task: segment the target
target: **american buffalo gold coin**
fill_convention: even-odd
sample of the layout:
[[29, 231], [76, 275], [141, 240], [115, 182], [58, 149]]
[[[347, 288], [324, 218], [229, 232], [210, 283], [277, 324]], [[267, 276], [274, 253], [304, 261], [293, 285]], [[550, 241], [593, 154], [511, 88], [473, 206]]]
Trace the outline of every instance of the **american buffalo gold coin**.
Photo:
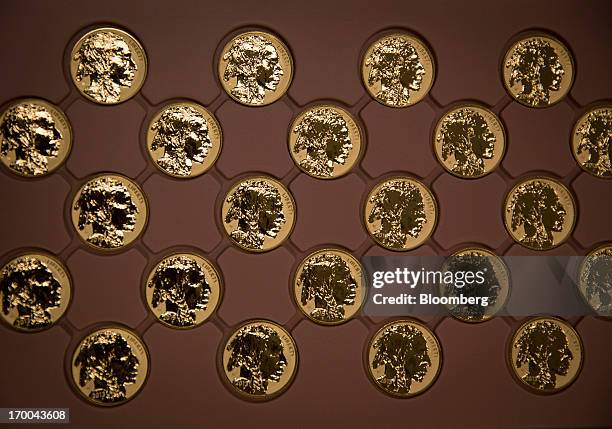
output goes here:
[[0, 271], [0, 296], [1, 310], [0, 315], [6, 324], [17, 330], [25, 332], [32, 332], [47, 329], [57, 322], [63, 315], [71, 302], [72, 290], [71, 279], [65, 266], [56, 258], [45, 253], [36, 251], [27, 253], [14, 258], [5, 264]]
[[383, 326], [372, 338], [369, 344], [367, 355], [367, 366], [368, 374], [375, 385], [385, 393], [395, 397], [406, 398], [421, 394], [434, 383], [441, 369], [442, 354], [439, 342], [435, 334], [424, 325], [413, 320], [398, 320]]
[[576, 161], [581, 168], [596, 177], [609, 179], [612, 178], [612, 106], [593, 108], [585, 113], [577, 122], [573, 130], [571, 143], [572, 147], [572, 152]]
[[567, 387], [575, 380], [579, 373], [582, 365], [583, 353], [582, 343], [578, 334], [568, 323], [560, 319], [552, 317], [536, 317], [525, 322], [515, 333], [510, 344], [509, 357], [509, 364], [516, 379], [524, 386], [538, 393], [555, 393]]
[[328, 248], [315, 251], [309, 255], [300, 263], [295, 274], [293, 291], [296, 304], [305, 315], [314, 322], [324, 325], [335, 325], [343, 323], [349, 320], [357, 314], [363, 304], [365, 294], [363, 269], [359, 261], [349, 253], [340, 249]]
[[417, 180], [407, 177], [393, 177], [382, 182], [375, 186], [369, 194], [366, 200], [363, 213], [366, 230], [378, 244], [390, 250], [403, 251], [413, 249], [423, 244], [432, 234], [436, 226], [438, 217], [436, 199], [427, 187]]
[[503, 213], [505, 226], [509, 234], [515, 241], [528, 248], [535, 250], [548, 250], [560, 245], [571, 235], [576, 219], [576, 206], [573, 196], [567, 188], [555, 179], [544, 177], [534, 177], [522, 181], [514, 186], [507, 196], [504, 205]]
[[92, 30], [83, 35], [76, 43], [72, 49], [70, 60], [70, 73], [74, 84], [82, 95], [96, 103], [106, 105], [118, 104], [131, 98], [138, 93], [144, 82], [147, 74], [147, 59], [146, 54], [142, 46], [134, 36], [118, 28], [103, 27]]
[[148, 218], [148, 205], [143, 192], [136, 183], [124, 176], [117, 174], [100, 174], [89, 179], [84, 183], [74, 197], [71, 208], [73, 226], [80, 237], [89, 245], [100, 250], [117, 250], [130, 244], [140, 236], [146, 225]]
[[577, 284], [581, 294], [585, 301], [598, 316], [607, 317], [612, 317], [612, 243], [608, 243], [593, 250], [584, 258], [580, 265], [577, 280]]
[[277, 396], [289, 387], [297, 371], [298, 365], [298, 352], [297, 347], [291, 335], [281, 326], [273, 322], [262, 320], [250, 320], [239, 326], [231, 335], [222, 348], [220, 365], [222, 377], [231, 390], [242, 398], [253, 400], [267, 400]]
[[70, 124], [64, 113], [56, 106], [41, 99], [27, 98], [12, 102], [0, 115], [0, 159], [10, 172], [25, 177], [40, 177], [51, 173], [61, 166], [67, 158], [70, 152], [72, 144], [72, 132]]

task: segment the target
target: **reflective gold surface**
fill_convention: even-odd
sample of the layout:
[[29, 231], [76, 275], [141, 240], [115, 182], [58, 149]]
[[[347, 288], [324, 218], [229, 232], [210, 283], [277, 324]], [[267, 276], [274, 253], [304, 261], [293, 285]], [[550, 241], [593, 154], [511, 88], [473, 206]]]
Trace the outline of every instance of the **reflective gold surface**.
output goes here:
[[578, 286], [582, 296], [586, 302], [598, 316], [612, 317], [612, 244], [608, 243], [593, 250], [585, 257], [579, 269], [578, 278]]
[[552, 317], [537, 317], [527, 321], [517, 330], [512, 339], [509, 353], [510, 365], [516, 378], [525, 386], [540, 393], [555, 393], [566, 387], [573, 382], [580, 372], [583, 356], [582, 344], [579, 335], [568, 323], [560, 319]]
[[367, 362], [368, 374], [376, 386], [384, 392], [392, 396], [406, 398], [422, 393], [434, 383], [441, 369], [441, 349], [437, 338], [433, 332], [423, 324], [409, 320], [398, 320], [385, 325], [373, 336], [368, 347]]
[[596, 177], [605, 178], [612, 178], [612, 106], [593, 108], [585, 113], [577, 122], [573, 130], [572, 137], [572, 152], [579, 166], [584, 170]]

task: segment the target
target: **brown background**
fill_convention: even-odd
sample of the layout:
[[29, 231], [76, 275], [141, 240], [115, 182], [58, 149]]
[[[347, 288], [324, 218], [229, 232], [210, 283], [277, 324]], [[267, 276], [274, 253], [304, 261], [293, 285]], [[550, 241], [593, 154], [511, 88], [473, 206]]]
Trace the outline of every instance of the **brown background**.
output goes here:
[[[298, 4], [285, 1], [174, 1], [166, 2], [3, 1], [1, 7], [2, 63], [0, 70], [0, 105], [16, 97], [37, 96], [58, 104], [66, 112], [74, 129], [74, 148], [64, 168], [44, 179], [24, 180], [0, 171], [0, 253], [5, 261], [16, 248], [41, 247], [65, 260], [74, 282], [74, 300], [61, 324], [39, 334], [21, 334], [0, 326], [0, 407], [70, 407], [72, 425], [80, 427], [305, 427], [612, 427], [610, 401], [612, 390], [612, 322], [590, 317], [571, 319], [585, 345], [583, 372], [569, 389], [551, 396], [537, 396], [516, 384], [506, 366], [506, 344], [519, 321], [496, 319], [476, 326], [441, 317], [426, 320], [443, 345], [443, 365], [439, 379], [425, 394], [406, 400], [392, 399], [379, 391], [368, 381], [361, 358], [370, 335], [383, 323], [362, 317], [339, 327], [320, 327], [303, 318], [290, 299], [290, 278], [300, 259], [314, 247], [327, 244], [346, 247], [357, 255], [386, 253], [368, 238], [359, 218], [366, 191], [390, 172], [404, 172], [420, 178], [434, 190], [440, 206], [440, 221], [432, 239], [413, 254], [444, 253], [474, 242], [508, 255], [532, 253], [509, 241], [499, 214], [503, 197], [518, 177], [536, 172], [563, 178], [577, 196], [579, 215], [572, 240], [551, 253], [581, 254], [612, 237], [612, 183], [579, 172], [568, 147], [572, 125], [589, 104], [612, 98], [611, 7], [610, 2], [503, 2], [311, 1]], [[89, 405], [72, 391], [64, 371], [76, 343], [91, 327], [104, 322], [121, 322], [142, 334], [151, 354], [151, 374], [142, 392], [128, 404], [107, 410]], [[300, 354], [299, 372], [292, 386], [276, 400], [258, 404], [244, 402], [226, 389], [216, 370], [218, 345], [241, 320], [262, 317], [280, 322], [293, 332]], [[201, 250], [222, 269], [226, 293], [216, 317], [204, 326], [190, 331], [174, 331], [154, 322], [141, 300], [141, 283], [147, 269], [170, 248], [185, 247]], [[130, 249], [112, 256], [96, 254], [81, 244], [68, 224], [68, 203], [86, 176], [103, 171], [120, 172], [141, 182], [150, 202], [150, 222], [141, 240]], [[78, 94], [67, 74], [68, 51], [83, 29], [98, 24], [116, 24], [135, 34], [149, 55], [149, 75], [139, 96], [113, 107], [94, 105]], [[143, 129], [160, 105], [177, 98], [190, 98], [214, 110], [224, 132], [224, 148], [214, 170], [194, 180], [180, 181], [159, 174], [145, 155]], [[238, 176], [260, 171], [283, 179], [297, 200], [297, 223], [289, 243], [267, 254], [249, 254], [231, 246], [219, 230], [219, 199]], [[359, 117], [368, 137], [361, 168], [341, 179], [321, 182], [298, 172], [286, 149], [287, 126], [304, 104], [323, 99], [339, 101]], [[295, 57], [295, 76], [287, 96], [266, 108], [246, 108], [230, 100], [220, 89], [214, 70], [219, 47], [237, 29], [256, 26], [271, 29], [284, 39]], [[407, 28], [427, 40], [437, 60], [437, 76], [429, 98], [411, 108], [394, 110], [378, 104], [367, 96], [360, 82], [359, 59], [367, 41], [379, 32], [392, 27]], [[508, 150], [499, 171], [479, 180], [465, 181], [443, 173], [431, 151], [430, 136], [436, 119], [451, 102], [474, 99], [499, 112], [508, 132]], [[539, 28], [554, 32], [571, 48], [576, 62], [576, 79], [569, 98], [549, 109], [533, 110], [510, 101], [500, 80], [499, 62], [510, 40], [521, 31]]]

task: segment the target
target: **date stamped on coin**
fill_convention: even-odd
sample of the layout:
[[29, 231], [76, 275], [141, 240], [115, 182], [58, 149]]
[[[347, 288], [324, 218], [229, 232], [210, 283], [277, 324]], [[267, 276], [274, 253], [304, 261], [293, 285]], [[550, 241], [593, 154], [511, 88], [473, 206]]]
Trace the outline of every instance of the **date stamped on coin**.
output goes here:
[[69, 408], [0, 408], [0, 423], [7, 423], [11, 424], [22, 423], [69, 423]]

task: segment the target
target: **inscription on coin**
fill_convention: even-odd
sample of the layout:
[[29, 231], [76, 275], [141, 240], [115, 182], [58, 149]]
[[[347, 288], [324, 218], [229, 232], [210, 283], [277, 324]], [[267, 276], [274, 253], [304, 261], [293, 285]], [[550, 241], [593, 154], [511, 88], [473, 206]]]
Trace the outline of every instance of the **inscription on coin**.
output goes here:
[[603, 107], [593, 109], [588, 112], [579, 119], [574, 128], [572, 136], [572, 151], [574, 156], [580, 167], [594, 176], [604, 178], [612, 178], [612, 107]]

